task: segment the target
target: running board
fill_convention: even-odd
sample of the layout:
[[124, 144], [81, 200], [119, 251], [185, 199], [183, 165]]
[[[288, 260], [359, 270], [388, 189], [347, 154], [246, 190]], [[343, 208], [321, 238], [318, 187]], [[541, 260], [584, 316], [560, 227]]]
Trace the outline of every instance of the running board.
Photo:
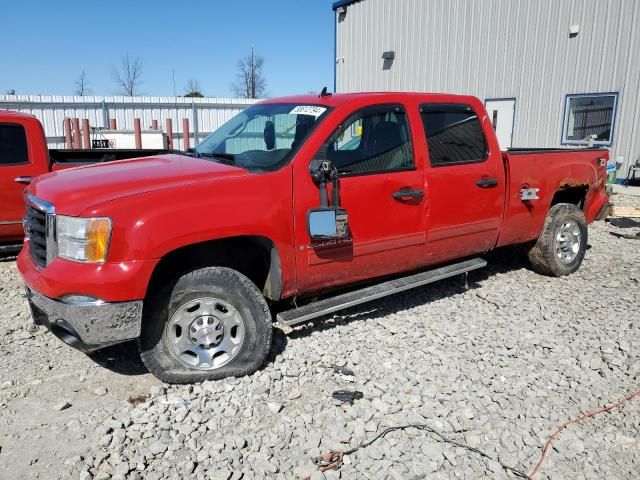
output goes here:
[[301, 307], [277, 313], [277, 319], [279, 323], [289, 326], [295, 325], [325, 315], [347, 308], [397, 293], [481, 268], [487, 265], [486, 260], [476, 258], [404, 277], [395, 279], [307, 304]]
[[4, 245], [0, 245], [0, 255], [8, 254], [12, 254], [19, 253], [23, 245], [22, 243], [18, 243], [20, 244]]

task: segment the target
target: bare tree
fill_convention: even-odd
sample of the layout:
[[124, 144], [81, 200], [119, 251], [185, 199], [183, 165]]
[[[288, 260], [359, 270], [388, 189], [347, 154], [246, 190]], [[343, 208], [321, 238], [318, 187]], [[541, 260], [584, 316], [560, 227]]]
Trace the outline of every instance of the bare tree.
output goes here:
[[74, 90], [74, 94], [79, 96], [83, 96], [87, 95], [91, 93], [91, 91], [88, 87], [88, 82], [84, 68], [80, 74], [77, 78], [74, 83], [75, 87]]
[[201, 98], [205, 96], [202, 93], [200, 84], [197, 80], [189, 79], [185, 88], [185, 97], [199, 97]]
[[139, 87], [142, 82], [141, 78], [142, 72], [142, 61], [137, 57], [131, 60], [128, 53], [121, 58], [120, 67], [112, 66], [112, 77], [118, 88], [123, 95], [134, 96], [139, 94]]
[[236, 75], [236, 80], [231, 87], [234, 94], [238, 97], [249, 98], [253, 99], [262, 98], [266, 95], [266, 88], [267, 84], [263, 73], [264, 61], [263, 57], [255, 55], [252, 47], [250, 54], [238, 60], [238, 71]]

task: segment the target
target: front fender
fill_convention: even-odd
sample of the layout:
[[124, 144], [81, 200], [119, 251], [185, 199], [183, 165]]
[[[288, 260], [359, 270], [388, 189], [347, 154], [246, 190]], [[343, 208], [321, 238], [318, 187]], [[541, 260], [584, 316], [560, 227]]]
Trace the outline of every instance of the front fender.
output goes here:
[[154, 191], [115, 200], [87, 209], [81, 216], [106, 216], [112, 219], [113, 228], [108, 257], [108, 262], [154, 259], [159, 259], [171, 252], [180, 248], [202, 242], [237, 236], [259, 236], [271, 239], [280, 254], [282, 265], [283, 281], [294, 276], [294, 265], [291, 167], [275, 172], [220, 179], [215, 181], [186, 185], [179, 188]]

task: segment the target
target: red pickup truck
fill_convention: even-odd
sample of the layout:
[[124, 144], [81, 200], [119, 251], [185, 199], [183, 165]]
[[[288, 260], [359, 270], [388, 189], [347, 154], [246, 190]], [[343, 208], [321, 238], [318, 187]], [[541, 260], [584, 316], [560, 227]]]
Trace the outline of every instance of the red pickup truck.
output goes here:
[[17, 112], [0, 110], [0, 254], [17, 252], [21, 248], [24, 235], [22, 220], [24, 213], [24, 202], [23, 193], [25, 186], [35, 177], [45, 173], [98, 162], [104, 162], [165, 152], [160, 150], [102, 149], [48, 149], [42, 125], [37, 118], [31, 115]]
[[260, 368], [271, 346], [272, 312], [280, 323], [292, 325], [370, 300], [485, 266], [480, 256], [499, 246], [524, 244], [535, 271], [554, 276], [570, 274], [580, 267], [587, 245], [587, 224], [606, 215], [610, 200], [605, 190], [607, 151], [602, 149], [563, 150], [525, 149], [501, 152], [490, 120], [481, 102], [474, 97], [438, 94], [396, 93], [359, 93], [293, 97], [269, 100], [247, 108], [206, 138], [191, 155], [161, 155], [50, 173], [38, 178], [28, 187], [25, 243], [18, 260], [36, 323], [45, 325], [64, 342], [86, 351], [137, 338], [143, 362], [154, 375], [167, 382], [185, 383], [247, 374]]

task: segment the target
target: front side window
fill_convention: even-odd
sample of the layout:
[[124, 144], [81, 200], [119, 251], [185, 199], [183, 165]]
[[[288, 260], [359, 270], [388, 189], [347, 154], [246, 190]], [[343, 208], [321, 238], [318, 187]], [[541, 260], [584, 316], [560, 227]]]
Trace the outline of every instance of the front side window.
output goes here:
[[22, 125], [12, 124], [0, 124], [0, 166], [5, 165], [16, 165], [29, 163], [28, 156], [28, 149], [25, 129]]
[[328, 111], [327, 107], [316, 105], [304, 105], [286, 103], [256, 104], [242, 111], [211, 134], [196, 147], [196, 155], [230, 163], [249, 170], [266, 171], [276, 170], [288, 162], [288, 161]]
[[428, 147], [430, 162], [431, 166], [440, 166], [481, 162], [485, 160], [487, 155], [487, 146], [480, 122], [476, 113], [470, 106], [459, 104], [429, 104], [421, 106], [420, 110]]
[[606, 94], [568, 95], [565, 102], [565, 111], [562, 140], [562, 144], [586, 145], [591, 141], [596, 145], [611, 145], [614, 126], [617, 101], [617, 93]]
[[407, 116], [403, 108], [395, 105], [383, 105], [366, 108], [350, 116], [329, 138], [317, 153], [315, 158], [330, 160], [342, 176], [377, 173], [401, 170], [409, 170], [415, 167], [412, 151], [411, 139]]

